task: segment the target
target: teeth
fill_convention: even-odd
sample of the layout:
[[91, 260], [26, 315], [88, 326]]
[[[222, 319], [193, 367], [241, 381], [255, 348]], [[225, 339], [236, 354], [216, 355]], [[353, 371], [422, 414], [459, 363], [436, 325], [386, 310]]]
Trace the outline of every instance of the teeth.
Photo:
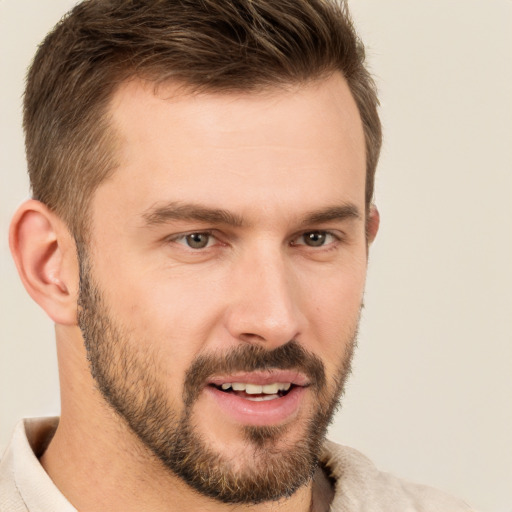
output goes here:
[[254, 384], [244, 383], [234, 382], [236, 383], [223, 383], [220, 388], [225, 391], [229, 390], [230, 388], [236, 391], [243, 391], [250, 395], [264, 394], [273, 395], [277, 394], [279, 390], [283, 391], [287, 391], [291, 388], [291, 383], [274, 383], [263, 385], [258, 385]]
[[262, 392], [266, 394], [276, 394], [278, 391], [279, 390], [277, 382], [272, 384], [270, 384], [262, 386]]
[[262, 396], [253, 396], [247, 397], [247, 400], [252, 401], [268, 401], [280, 398], [276, 395], [264, 395]]
[[259, 385], [250, 384], [246, 384], [246, 387], [245, 392], [248, 394], [254, 395], [257, 394], [261, 394], [263, 391], [263, 386]]

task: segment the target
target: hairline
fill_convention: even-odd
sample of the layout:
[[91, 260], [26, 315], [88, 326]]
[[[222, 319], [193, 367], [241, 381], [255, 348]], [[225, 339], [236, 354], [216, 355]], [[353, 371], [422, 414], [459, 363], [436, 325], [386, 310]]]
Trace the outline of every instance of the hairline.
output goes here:
[[[348, 79], [340, 69], [333, 68], [302, 79], [292, 80], [277, 80], [271, 83], [255, 83], [251, 86], [230, 86], [216, 87], [209, 84], [193, 84], [172, 76], [164, 79], [155, 79], [134, 73], [128, 74], [113, 87], [105, 102], [97, 105], [98, 131], [99, 138], [104, 148], [108, 165], [102, 176], [89, 191], [83, 203], [83, 210], [80, 216], [80, 220], [72, 225], [66, 222], [75, 239], [81, 238], [84, 242], [89, 240], [91, 222], [90, 207], [98, 188], [118, 171], [120, 165], [116, 158], [119, 151], [121, 142], [119, 130], [114, 124], [113, 113], [114, 102], [121, 90], [131, 82], [138, 82], [144, 87], [152, 90], [153, 94], [158, 95], [160, 89], [173, 87], [173, 94], [165, 99], [193, 97], [204, 95], [230, 96], [243, 95], [272, 95], [281, 92], [286, 92], [306, 87], [319, 85], [334, 75], [338, 73], [346, 84], [351, 97], [356, 107], [363, 134], [365, 153], [365, 191], [367, 186], [368, 175], [367, 170], [367, 161], [368, 143], [360, 109]], [[368, 217], [372, 201], [367, 201], [365, 195], [365, 217]]]

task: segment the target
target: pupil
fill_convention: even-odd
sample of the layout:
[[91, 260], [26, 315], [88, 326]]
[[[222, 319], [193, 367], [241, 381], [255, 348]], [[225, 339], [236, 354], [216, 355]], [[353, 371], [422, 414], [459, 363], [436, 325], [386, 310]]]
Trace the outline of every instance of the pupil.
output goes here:
[[305, 237], [307, 246], [308, 245], [313, 246], [320, 246], [324, 244], [325, 240], [325, 233], [317, 232], [310, 232], [312, 233], [308, 233]]
[[204, 233], [192, 233], [194, 234], [187, 235], [186, 240], [187, 238], [187, 244], [192, 248], [198, 249], [206, 247], [208, 243], [209, 239], [209, 235]]

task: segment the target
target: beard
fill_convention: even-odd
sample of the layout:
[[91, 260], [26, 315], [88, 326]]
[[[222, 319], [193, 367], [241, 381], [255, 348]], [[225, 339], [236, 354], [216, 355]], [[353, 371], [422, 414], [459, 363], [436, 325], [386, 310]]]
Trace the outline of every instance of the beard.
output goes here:
[[[198, 356], [187, 369], [183, 385], [181, 408], [177, 408], [170, 402], [161, 363], [156, 350], [152, 352], [123, 325], [119, 325], [110, 314], [100, 289], [93, 280], [85, 251], [79, 249], [80, 279], [78, 321], [84, 341], [91, 373], [102, 396], [151, 454], [159, 459], [165, 468], [203, 495], [228, 504], [254, 504], [289, 497], [302, 486], [310, 482], [318, 466], [318, 458], [327, 429], [339, 404], [346, 379], [350, 373], [350, 366], [356, 338], [357, 324], [352, 333], [335, 376], [330, 383], [326, 381], [324, 365], [320, 359], [293, 340], [273, 350], [269, 350], [257, 345], [242, 344], [226, 353], [217, 353]], [[310, 392], [314, 394], [314, 405], [307, 419], [302, 420], [302, 430], [297, 441], [285, 440], [289, 425], [267, 426], [242, 426], [242, 434], [251, 453], [243, 465], [235, 452], [231, 457], [215, 450], [199, 431], [193, 420], [194, 404], [209, 379], [213, 375], [276, 369], [297, 370], [305, 374], [310, 382]]]

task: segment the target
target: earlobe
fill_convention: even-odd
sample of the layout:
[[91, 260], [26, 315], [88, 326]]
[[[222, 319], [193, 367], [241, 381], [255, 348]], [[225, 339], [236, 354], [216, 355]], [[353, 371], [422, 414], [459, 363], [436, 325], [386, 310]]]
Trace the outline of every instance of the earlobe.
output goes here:
[[379, 229], [380, 221], [380, 214], [376, 206], [373, 203], [370, 207], [368, 214], [367, 227], [366, 225], [367, 235], [367, 239], [368, 245], [372, 243], [376, 237]]
[[78, 289], [78, 273], [73, 239], [62, 220], [43, 204], [35, 200], [29, 200], [22, 204], [12, 219], [9, 236], [10, 248], [21, 279], [28, 293], [46, 312], [55, 323], [66, 325], [76, 325], [76, 300]]

